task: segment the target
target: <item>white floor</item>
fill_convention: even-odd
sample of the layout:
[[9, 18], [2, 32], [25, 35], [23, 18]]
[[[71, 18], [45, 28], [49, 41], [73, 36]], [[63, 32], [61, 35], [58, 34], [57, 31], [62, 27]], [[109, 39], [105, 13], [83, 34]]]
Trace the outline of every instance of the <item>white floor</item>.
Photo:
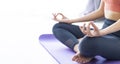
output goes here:
[[73, 1], [75, 0], [68, 1], [70, 0], [0, 0], [0, 64], [57, 64], [57, 63], [46, 51], [39, 43], [39, 41], [38, 39], [41, 34], [47, 34], [52, 33], [51, 29], [54, 24], [56, 22], [52, 20], [52, 12], [61, 12], [65, 14], [69, 17], [76, 17], [80, 14], [78, 12], [82, 11], [84, 8], [83, 6], [85, 2], [82, 0], [81, 1], [79, 0]]

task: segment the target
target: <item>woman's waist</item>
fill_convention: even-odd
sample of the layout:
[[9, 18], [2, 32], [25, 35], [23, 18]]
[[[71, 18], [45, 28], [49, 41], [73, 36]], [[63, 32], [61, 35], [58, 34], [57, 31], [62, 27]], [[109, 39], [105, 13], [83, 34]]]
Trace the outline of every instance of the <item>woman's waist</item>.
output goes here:
[[105, 11], [105, 18], [116, 21], [119, 19], [120, 19], [120, 13], [112, 11], [106, 10]]

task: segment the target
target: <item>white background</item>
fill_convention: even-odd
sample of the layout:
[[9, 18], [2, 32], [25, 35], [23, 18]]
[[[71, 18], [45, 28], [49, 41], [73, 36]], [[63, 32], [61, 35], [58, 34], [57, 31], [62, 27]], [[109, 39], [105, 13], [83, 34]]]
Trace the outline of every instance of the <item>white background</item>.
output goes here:
[[0, 0], [0, 64], [47, 64], [48, 61], [48, 64], [57, 64], [53, 58], [44, 50], [39, 43], [39, 41], [38, 39], [41, 34], [48, 34], [52, 33], [51, 28], [52, 30], [52, 27], [56, 22], [52, 20], [52, 13], [59, 12], [60, 12], [64, 13], [67, 17], [71, 18], [78, 17], [83, 10], [84, 10], [85, 6], [86, 0]]

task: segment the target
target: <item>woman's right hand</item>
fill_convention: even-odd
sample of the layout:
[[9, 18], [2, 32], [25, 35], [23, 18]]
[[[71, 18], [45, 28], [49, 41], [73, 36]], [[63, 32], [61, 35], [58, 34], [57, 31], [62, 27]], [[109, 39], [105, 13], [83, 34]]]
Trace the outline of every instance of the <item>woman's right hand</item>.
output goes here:
[[[73, 23], [69, 20], [71, 19], [69, 19], [61, 13], [55, 13], [51, 14], [53, 15], [53, 20], [60, 22], [69, 23]], [[58, 16], [61, 16], [63, 18], [58, 18]]]

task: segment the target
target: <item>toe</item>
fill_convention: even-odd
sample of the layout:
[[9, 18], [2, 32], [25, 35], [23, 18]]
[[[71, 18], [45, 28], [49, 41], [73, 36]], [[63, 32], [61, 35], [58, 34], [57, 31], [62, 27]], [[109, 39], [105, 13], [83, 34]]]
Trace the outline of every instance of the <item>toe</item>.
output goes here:
[[73, 55], [72, 61], [75, 61], [77, 57], [76, 54], [74, 57]]

